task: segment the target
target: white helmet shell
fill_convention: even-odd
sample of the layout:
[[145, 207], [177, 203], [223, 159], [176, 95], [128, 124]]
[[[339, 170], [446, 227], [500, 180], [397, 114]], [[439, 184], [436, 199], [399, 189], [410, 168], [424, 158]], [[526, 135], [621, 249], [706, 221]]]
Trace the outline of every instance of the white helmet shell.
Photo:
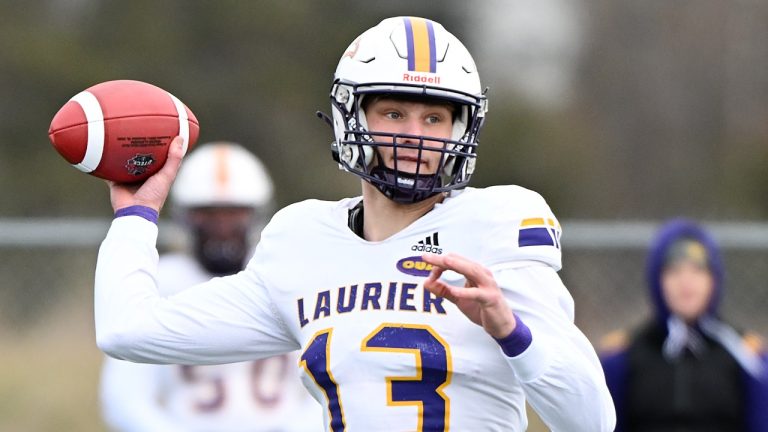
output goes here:
[[[394, 88], [399, 92], [408, 89], [396, 88], [397, 84], [423, 84], [432, 87], [430, 94], [474, 102], [482, 93], [481, 83], [472, 56], [462, 43], [439, 23], [421, 18], [413, 17], [396, 17], [386, 19], [376, 26], [368, 30], [355, 39], [340, 59], [335, 74], [335, 78], [359, 84], [381, 83], [380, 94]], [[416, 94], [420, 94], [422, 89], [417, 87], [410, 90]], [[447, 90], [451, 93], [439, 93], [440, 88]], [[460, 93], [470, 96], [465, 99], [461, 98]]]
[[261, 161], [253, 154], [238, 144], [227, 142], [214, 142], [201, 145], [184, 159], [171, 192], [171, 202], [179, 208], [229, 206], [258, 208], [270, 205], [273, 195], [273, 184]]
[[[337, 67], [331, 92], [332, 126], [334, 130], [333, 156], [342, 169], [349, 171], [376, 185], [386, 195], [403, 202], [414, 202], [436, 193], [461, 188], [467, 185], [474, 169], [478, 136], [487, 111], [487, 103], [473, 58], [465, 46], [439, 23], [418, 17], [395, 17], [384, 20], [355, 39], [342, 56]], [[445, 142], [442, 152], [441, 167], [433, 179], [417, 172], [416, 178], [409, 178], [407, 173], [397, 172], [385, 178], [375, 172], [378, 162], [374, 156], [376, 147], [390, 134], [369, 130], [363, 106], [364, 97], [375, 94], [423, 97], [453, 103], [457, 108], [451, 135], [448, 140], [433, 137], [419, 136], [420, 141]], [[390, 138], [388, 146], [398, 147], [395, 138]]]

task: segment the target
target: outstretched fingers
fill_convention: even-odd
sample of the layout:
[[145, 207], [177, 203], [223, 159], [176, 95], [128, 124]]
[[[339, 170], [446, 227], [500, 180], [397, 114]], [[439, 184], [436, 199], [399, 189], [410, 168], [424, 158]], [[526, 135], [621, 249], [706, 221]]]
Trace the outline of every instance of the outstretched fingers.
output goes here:
[[457, 295], [458, 295], [456, 287], [454, 287], [438, 279], [444, 270], [438, 267], [433, 267], [428, 277], [424, 282], [424, 287], [434, 295], [445, 298], [454, 303], [458, 300]]
[[444, 270], [452, 270], [464, 276], [469, 281], [473, 281], [475, 286], [480, 287], [495, 285], [495, 280], [491, 271], [479, 264], [469, 260], [461, 256], [449, 253], [445, 255], [425, 254], [423, 256], [424, 261], [436, 267], [439, 267]]
[[[471, 262], [458, 256], [443, 256], [428, 254], [424, 254], [424, 261], [430, 263], [433, 267], [423, 286], [433, 294], [445, 298], [454, 303], [464, 300], [479, 301], [484, 301], [484, 291], [474, 286], [470, 286], [460, 287], [451, 285], [439, 279], [445, 270], [449, 269], [461, 273], [460, 269], [467, 271], [470, 266]], [[469, 281], [469, 276], [465, 276]]]
[[[446, 298], [453, 303], [471, 320], [482, 327], [493, 337], [500, 338], [507, 336], [513, 331], [516, 325], [514, 315], [504, 299], [491, 271], [485, 267], [479, 264], [458, 255], [452, 254], [443, 255], [425, 254], [422, 259], [433, 266], [431, 272], [424, 285], [433, 294]], [[445, 270], [452, 270], [464, 276], [468, 283], [463, 287], [452, 286], [438, 279]]]
[[[475, 262], [455, 254], [438, 255], [430, 254], [423, 254], [424, 261], [432, 265], [432, 270], [424, 285], [432, 293], [446, 298], [454, 303], [461, 301], [470, 301], [485, 305], [496, 302], [500, 296], [496, 280], [490, 270]], [[438, 279], [447, 269], [463, 275], [467, 282], [463, 287], [452, 286]]]

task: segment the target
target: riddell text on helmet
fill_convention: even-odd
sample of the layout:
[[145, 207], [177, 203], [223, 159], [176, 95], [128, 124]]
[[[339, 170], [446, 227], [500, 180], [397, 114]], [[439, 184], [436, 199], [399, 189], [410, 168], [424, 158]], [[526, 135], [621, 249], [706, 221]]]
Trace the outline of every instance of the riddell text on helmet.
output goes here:
[[440, 84], [441, 76], [414, 75], [409, 73], [404, 73], [402, 80], [408, 82], [414, 82], [436, 84]]

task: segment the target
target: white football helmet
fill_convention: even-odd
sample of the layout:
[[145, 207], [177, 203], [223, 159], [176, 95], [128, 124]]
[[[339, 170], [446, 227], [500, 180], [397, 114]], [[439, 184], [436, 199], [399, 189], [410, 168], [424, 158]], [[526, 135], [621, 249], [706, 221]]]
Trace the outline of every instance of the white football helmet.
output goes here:
[[[389, 198], [404, 203], [420, 201], [437, 193], [465, 187], [474, 169], [478, 136], [487, 111], [487, 100], [482, 89], [474, 61], [463, 44], [440, 24], [423, 18], [411, 17], [387, 18], [361, 35], [347, 49], [339, 61], [331, 91], [332, 123], [335, 138], [332, 144], [333, 156], [341, 168], [357, 175], [374, 185]], [[369, 130], [361, 103], [365, 97], [373, 94], [403, 96], [450, 102], [457, 107], [451, 139], [422, 136], [408, 136], [418, 140], [419, 144], [398, 144], [395, 134]], [[435, 174], [403, 172], [385, 167], [376, 156], [377, 146], [417, 148], [421, 151], [437, 151], [441, 153], [441, 165]], [[423, 147], [424, 140], [444, 143], [441, 148]]]
[[256, 156], [238, 144], [227, 142], [215, 142], [201, 145], [186, 157], [179, 171], [171, 192], [171, 201], [177, 208], [211, 207], [247, 207], [257, 209], [270, 206], [273, 194], [273, 184], [262, 163]]
[[171, 198], [177, 220], [185, 227], [191, 253], [199, 264], [212, 275], [226, 275], [235, 273], [244, 267], [262, 226], [271, 212], [273, 187], [271, 180], [259, 159], [240, 145], [226, 142], [217, 142], [202, 145], [188, 156], [183, 162], [171, 192]]

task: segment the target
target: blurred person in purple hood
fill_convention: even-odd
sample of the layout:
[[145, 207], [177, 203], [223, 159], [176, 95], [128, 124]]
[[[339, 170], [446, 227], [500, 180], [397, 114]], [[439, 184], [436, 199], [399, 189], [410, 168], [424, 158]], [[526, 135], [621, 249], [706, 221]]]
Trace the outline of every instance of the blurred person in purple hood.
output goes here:
[[652, 431], [656, 432], [677, 431], [715, 432], [730, 431], [768, 431], [768, 357], [757, 334], [737, 330], [723, 320], [718, 311], [724, 291], [724, 268], [719, 248], [711, 237], [702, 227], [688, 220], [676, 219], [665, 224], [659, 232], [649, 252], [647, 270], [649, 293], [655, 314], [631, 334], [619, 331], [607, 336], [603, 344], [601, 360], [617, 412], [617, 432]]

